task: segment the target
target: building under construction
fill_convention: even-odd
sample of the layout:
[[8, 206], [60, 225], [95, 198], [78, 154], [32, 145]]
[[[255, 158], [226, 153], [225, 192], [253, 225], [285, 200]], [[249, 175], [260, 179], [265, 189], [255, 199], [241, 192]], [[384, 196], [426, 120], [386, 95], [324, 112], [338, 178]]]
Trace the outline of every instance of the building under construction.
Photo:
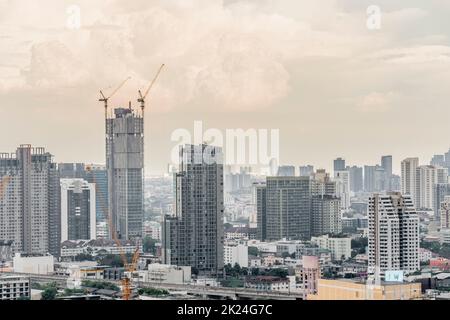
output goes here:
[[127, 240], [137, 238], [141, 238], [143, 225], [143, 195], [144, 161], [144, 119], [143, 114], [139, 115], [134, 111], [130, 108], [115, 108], [113, 115], [106, 116], [106, 160], [108, 175], [108, 205], [111, 216], [111, 232], [117, 232], [118, 238]]

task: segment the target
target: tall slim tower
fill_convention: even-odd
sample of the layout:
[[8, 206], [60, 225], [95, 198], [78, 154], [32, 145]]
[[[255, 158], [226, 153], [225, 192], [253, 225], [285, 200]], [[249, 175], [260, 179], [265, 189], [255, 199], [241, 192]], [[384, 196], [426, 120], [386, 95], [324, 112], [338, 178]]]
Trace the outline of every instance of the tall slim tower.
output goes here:
[[144, 120], [143, 116], [137, 114], [130, 108], [118, 108], [114, 110], [114, 116], [106, 118], [106, 162], [108, 174], [108, 205], [111, 224], [110, 228], [111, 232], [117, 232], [117, 238], [128, 240], [142, 237], [143, 217], [144, 149]]
[[416, 182], [417, 168], [419, 165], [419, 158], [407, 158], [401, 162], [401, 190], [402, 194], [411, 196], [414, 204], [417, 206], [418, 204], [418, 199], [416, 193], [417, 192], [416, 187]]

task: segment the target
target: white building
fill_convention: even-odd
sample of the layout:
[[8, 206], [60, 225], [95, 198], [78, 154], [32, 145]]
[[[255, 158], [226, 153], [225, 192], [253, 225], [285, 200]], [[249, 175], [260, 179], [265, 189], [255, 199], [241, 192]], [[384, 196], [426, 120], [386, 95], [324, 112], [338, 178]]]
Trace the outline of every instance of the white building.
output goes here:
[[69, 240], [91, 240], [96, 239], [97, 234], [96, 215], [96, 193], [95, 184], [86, 181], [82, 179], [60, 179], [61, 187], [61, 242]]
[[432, 256], [433, 255], [431, 251], [423, 248], [419, 248], [419, 261], [422, 262], [429, 262], [431, 260]]
[[191, 282], [191, 267], [187, 266], [178, 266], [158, 264], [148, 264], [148, 270], [136, 272], [139, 276], [139, 281], [148, 282], [152, 282], [174, 284], [183, 284]]
[[419, 261], [419, 219], [410, 196], [405, 196], [399, 193], [392, 192], [385, 195], [376, 194], [369, 199], [369, 267], [368, 272], [377, 279], [379, 275], [384, 275], [385, 271], [402, 271], [409, 273], [419, 270], [420, 266]]
[[17, 252], [13, 259], [13, 269], [15, 273], [37, 274], [44, 275], [52, 274], [54, 271], [54, 258], [52, 255], [40, 256], [23, 256]]
[[[61, 244], [61, 258], [68, 258], [75, 257], [80, 254], [89, 254], [95, 256], [100, 253], [104, 253], [109, 254], [118, 255], [122, 253], [127, 254], [133, 254], [137, 249], [135, 244], [131, 241], [121, 241], [121, 246], [118, 246], [115, 242], [110, 240], [98, 239], [99, 240], [83, 241], [66, 241]], [[142, 253], [142, 246], [140, 246], [140, 250]]]
[[144, 223], [144, 229], [143, 231], [144, 237], [149, 237], [154, 240], [161, 241], [161, 231], [162, 233], [161, 225], [160, 223], [153, 221], [147, 221], [145, 222]]
[[227, 241], [224, 246], [224, 265], [231, 264], [232, 267], [236, 264], [242, 267], [246, 267], [249, 265], [248, 252], [248, 246], [242, 243]]
[[268, 276], [258, 276], [254, 277], [248, 277], [245, 283], [245, 288], [251, 289], [259, 291], [263, 291], [267, 292], [268, 291], [289, 292], [291, 284], [290, 283], [290, 279], [286, 278], [285, 279], [276, 277]]
[[341, 260], [342, 258], [346, 259], [351, 258], [351, 238], [345, 237], [347, 238], [329, 237], [328, 235], [324, 235], [319, 237], [312, 237], [311, 242], [315, 244], [321, 248], [330, 250], [332, 259], [335, 260]]
[[30, 298], [30, 278], [22, 276], [16, 276], [0, 275], [0, 300], [17, 300], [23, 298]]
[[426, 209], [433, 210], [434, 206], [434, 189], [436, 184], [438, 180], [438, 175], [436, 167], [428, 165], [426, 166], [418, 166], [416, 174], [416, 197], [417, 195], [416, 203], [416, 207], [422, 209]]
[[341, 200], [340, 202], [342, 211], [343, 210], [349, 210], [351, 204], [350, 199], [351, 198], [350, 191], [350, 175], [349, 171], [344, 170], [342, 171], [335, 171], [336, 191], [336, 196], [340, 198]]
[[407, 158], [401, 162], [401, 190], [402, 194], [411, 196], [414, 204], [416, 204], [417, 199], [416, 198], [416, 178], [417, 168], [419, 165], [419, 158]]

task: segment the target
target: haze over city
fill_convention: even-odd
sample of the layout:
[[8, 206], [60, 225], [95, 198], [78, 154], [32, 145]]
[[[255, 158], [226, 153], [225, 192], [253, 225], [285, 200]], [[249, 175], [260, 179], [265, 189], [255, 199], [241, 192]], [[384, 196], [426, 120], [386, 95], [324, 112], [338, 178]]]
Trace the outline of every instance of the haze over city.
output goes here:
[[[298, 165], [308, 163], [331, 170], [331, 159], [342, 155], [348, 162], [361, 165], [378, 163], [380, 154], [393, 154], [395, 172], [399, 172], [400, 160], [417, 155], [426, 163], [432, 155], [448, 151], [449, 119], [450, 42], [450, 3], [443, 1], [375, 1], [382, 10], [380, 30], [367, 29], [367, 8], [372, 1], [348, 0], [298, 1], [207, 0], [121, 1], [50, 1], [1, 0], [0, 5], [0, 103], [4, 116], [0, 131], [3, 152], [13, 152], [18, 144], [27, 143], [45, 147], [60, 162], [83, 162], [104, 163], [104, 119], [99, 90], [110, 91], [128, 76], [133, 78], [110, 102], [110, 106], [127, 106], [130, 99], [137, 108], [138, 91], [146, 86], [161, 63], [168, 65], [150, 96], [146, 118], [146, 174], [159, 174], [165, 172], [174, 143], [170, 139], [171, 132], [179, 128], [193, 129], [194, 120], [201, 120], [206, 128], [280, 129], [281, 163]], [[70, 26], [71, 4], [80, 7], [81, 28]]]

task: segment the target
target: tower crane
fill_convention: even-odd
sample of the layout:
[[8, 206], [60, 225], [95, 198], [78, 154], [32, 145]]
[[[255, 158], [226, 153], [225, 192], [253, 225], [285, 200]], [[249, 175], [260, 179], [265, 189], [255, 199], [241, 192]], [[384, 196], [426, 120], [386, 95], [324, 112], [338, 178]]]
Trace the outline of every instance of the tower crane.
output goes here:
[[108, 97], [105, 96], [102, 90], [100, 90], [100, 95], [101, 93], [102, 98], [99, 99], [100, 102], [104, 102], [105, 108], [105, 118], [107, 117], [108, 103], [109, 99], [113, 97], [126, 83], [127, 81], [131, 79], [131, 77], [129, 77], [123, 81]]
[[139, 99], [137, 100], [141, 105], [142, 116], [144, 116], [145, 105], [145, 101], [152, 88], [156, 82], [162, 70], [165, 66], [165, 64], [162, 64], [159, 69], [156, 75], [150, 84], [144, 95], [143, 96], [141, 90], [137, 91], [139, 92]]

